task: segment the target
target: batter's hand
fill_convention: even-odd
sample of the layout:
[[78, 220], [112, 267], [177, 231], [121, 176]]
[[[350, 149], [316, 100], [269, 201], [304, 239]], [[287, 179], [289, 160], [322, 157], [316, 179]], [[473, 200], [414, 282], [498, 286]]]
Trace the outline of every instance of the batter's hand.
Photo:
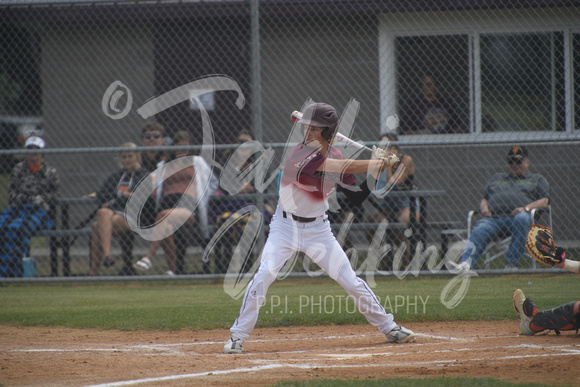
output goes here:
[[374, 145], [373, 144], [372, 151], [372, 158], [375, 159], [385, 158], [388, 156], [388, 152], [385, 150]]
[[402, 165], [402, 161], [396, 155], [397, 159], [391, 166], [392, 170], [394, 171], [398, 170], [401, 165]]
[[383, 160], [383, 165], [385, 168], [390, 167], [392, 167], [400, 165], [400, 159], [395, 155], [391, 153], [384, 157], [379, 158], [382, 160]]

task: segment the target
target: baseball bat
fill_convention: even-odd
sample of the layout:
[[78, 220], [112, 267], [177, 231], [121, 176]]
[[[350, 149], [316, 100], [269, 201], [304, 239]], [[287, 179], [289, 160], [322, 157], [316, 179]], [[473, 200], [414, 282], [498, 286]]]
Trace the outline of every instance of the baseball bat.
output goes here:
[[[359, 149], [370, 151], [372, 154], [372, 149], [351, 139], [346, 136], [342, 134], [337, 132], [335, 136], [337, 140], [349, 145], [351, 145]], [[299, 111], [295, 110], [294, 112], [293, 110], [291, 117], [292, 121], [297, 122], [302, 118], [303, 114]]]

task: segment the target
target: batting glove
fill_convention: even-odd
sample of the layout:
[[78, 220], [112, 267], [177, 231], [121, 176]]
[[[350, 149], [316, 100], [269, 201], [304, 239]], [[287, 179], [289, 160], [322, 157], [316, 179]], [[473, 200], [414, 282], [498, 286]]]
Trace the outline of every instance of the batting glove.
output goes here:
[[383, 160], [383, 164], [385, 168], [394, 166], [400, 164], [400, 160], [396, 155], [392, 154], [389, 154], [385, 157], [381, 157], [381, 160]]
[[378, 159], [385, 158], [388, 156], [388, 152], [385, 150], [374, 145], [373, 144], [372, 151], [372, 158], [374, 159]]

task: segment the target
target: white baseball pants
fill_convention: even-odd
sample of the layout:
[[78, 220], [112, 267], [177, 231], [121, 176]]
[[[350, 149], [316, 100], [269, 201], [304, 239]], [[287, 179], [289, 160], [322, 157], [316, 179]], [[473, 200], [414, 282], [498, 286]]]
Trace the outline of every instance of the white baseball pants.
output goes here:
[[392, 330], [396, 325], [392, 314], [386, 312], [377, 300], [375, 295], [364, 280], [356, 276], [345, 253], [331, 231], [330, 225], [326, 215], [320, 217], [309, 223], [301, 223], [293, 220], [290, 213], [285, 219], [282, 214], [282, 210], [278, 207], [270, 225], [270, 231], [261, 257], [261, 261], [258, 271], [247, 287], [239, 315], [230, 330], [233, 336], [246, 341], [257, 322], [260, 307], [264, 304], [267, 291], [281, 269], [289, 258], [297, 251], [304, 252], [332, 278], [343, 287], [370, 324], [377, 327], [379, 331], [386, 334]]

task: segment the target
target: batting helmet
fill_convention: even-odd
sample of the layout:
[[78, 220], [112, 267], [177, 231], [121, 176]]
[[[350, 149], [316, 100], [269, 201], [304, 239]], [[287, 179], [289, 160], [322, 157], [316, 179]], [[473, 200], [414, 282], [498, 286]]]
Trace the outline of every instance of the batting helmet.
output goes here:
[[310, 125], [316, 127], [325, 128], [321, 134], [323, 138], [330, 142], [336, 133], [339, 119], [335, 109], [330, 105], [323, 103], [315, 103], [306, 107], [298, 124]]

